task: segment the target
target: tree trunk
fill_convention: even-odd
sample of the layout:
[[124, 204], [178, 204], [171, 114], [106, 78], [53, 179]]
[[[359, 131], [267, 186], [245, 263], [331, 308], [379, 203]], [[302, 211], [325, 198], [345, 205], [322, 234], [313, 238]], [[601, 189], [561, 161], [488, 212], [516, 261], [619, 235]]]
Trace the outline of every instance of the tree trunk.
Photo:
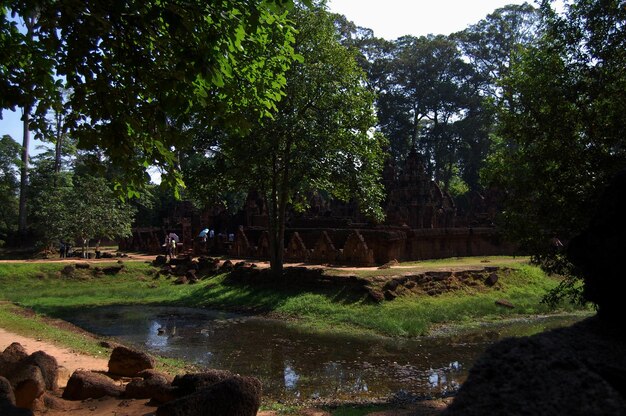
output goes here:
[[29, 114], [30, 109], [24, 108], [23, 121], [23, 134], [22, 155], [21, 159], [22, 161], [20, 183], [19, 215], [18, 224], [18, 231], [20, 239], [20, 243], [23, 244], [26, 236], [27, 218], [26, 212], [27, 206], [27, 196], [29, 160], [29, 148], [30, 136], [29, 123], [30, 119]]
[[57, 184], [58, 174], [60, 173], [61, 169], [62, 146], [62, 142], [63, 136], [61, 129], [62, 123], [62, 116], [59, 111], [55, 116], [56, 120], [56, 132], [55, 155], [55, 159], [54, 170], [55, 174], [54, 179], [54, 185], [56, 188]]
[[282, 256], [279, 255], [280, 245], [279, 231], [278, 198], [278, 174], [277, 157], [274, 153], [272, 157], [272, 182], [268, 205], [269, 213], [269, 229], [270, 261], [270, 266], [273, 277], [278, 277], [282, 275], [283, 266], [282, 261]]

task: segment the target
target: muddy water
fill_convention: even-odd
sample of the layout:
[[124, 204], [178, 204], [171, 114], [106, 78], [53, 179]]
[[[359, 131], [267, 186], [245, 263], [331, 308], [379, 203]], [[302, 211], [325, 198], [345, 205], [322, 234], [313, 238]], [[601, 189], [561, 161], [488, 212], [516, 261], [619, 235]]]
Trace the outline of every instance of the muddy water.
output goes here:
[[462, 336], [428, 337], [409, 340], [401, 340], [312, 334], [299, 331], [281, 321], [199, 309], [171, 307], [117, 306], [88, 309], [64, 318], [93, 333], [113, 337], [128, 345], [134, 345], [164, 356], [179, 358], [204, 367], [229, 370], [236, 373], [256, 376], [263, 381], [264, 395], [279, 400], [303, 400], [319, 398], [344, 399], [373, 399], [397, 395], [426, 397], [447, 395], [454, 392], [464, 380], [470, 367], [477, 357], [488, 345], [505, 336], [528, 335], [551, 328], [571, 324], [580, 317], [550, 317], [490, 326]]

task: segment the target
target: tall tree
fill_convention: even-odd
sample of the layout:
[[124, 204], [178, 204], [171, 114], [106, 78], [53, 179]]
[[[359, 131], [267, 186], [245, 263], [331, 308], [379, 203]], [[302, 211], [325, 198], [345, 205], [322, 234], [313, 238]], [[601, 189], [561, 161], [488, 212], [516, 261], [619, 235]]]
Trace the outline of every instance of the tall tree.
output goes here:
[[18, 176], [20, 145], [7, 135], [4, 135], [0, 140], [0, 241], [5, 242], [8, 236], [12, 234], [15, 230], [16, 221], [18, 212], [18, 195], [19, 185]]
[[[209, 141], [195, 151], [197, 155], [211, 154], [209, 159], [203, 159], [212, 170], [205, 170], [204, 175], [216, 171], [236, 189], [256, 189], [265, 196], [269, 210], [270, 258], [273, 272], [278, 275], [282, 272], [286, 213], [288, 205], [294, 206], [309, 192], [316, 190], [328, 191], [333, 196], [344, 200], [356, 195], [363, 213], [380, 217], [379, 202], [383, 193], [378, 179], [382, 156], [379, 137], [370, 131], [375, 124], [373, 109], [373, 96], [365, 86], [363, 73], [358, 66], [354, 53], [340, 44], [332, 16], [319, 6], [313, 10], [296, 8], [290, 16], [298, 29], [295, 45], [296, 52], [304, 57], [303, 61], [296, 64], [287, 72], [286, 94], [273, 118], [259, 125], [244, 137], [226, 134], [210, 136]], [[189, 174], [202, 175], [203, 169], [195, 168]], [[198, 179], [189, 183], [201, 183]]]
[[482, 79], [481, 92], [484, 96], [489, 97], [496, 102], [505, 99], [505, 95], [502, 89], [501, 79], [508, 76], [512, 61], [520, 49], [530, 45], [538, 39], [539, 33], [539, 10], [527, 3], [519, 5], [512, 4], [499, 8], [475, 24], [462, 31], [451, 35], [457, 42], [460, 48]]
[[[0, 5], [0, 11], [3, 15], [0, 21], [0, 49], [3, 58], [1, 62], [3, 81], [0, 87], [3, 96], [0, 109], [20, 107], [22, 112], [23, 131], [18, 228], [21, 238], [25, 237], [27, 225], [27, 208], [29, 157], [29, 151], [32, 126], [38, 131], [41, 126], [45, 125], [45, 115], [50, 105], [58, 99], [56, 90], [60, 82], [54, 78], [55, 55], [56, 45], [52, 42], [45, 41], [45, 34], [39, 22], [39, 7], [35, 4], [22, 4], [17, 14], [13, 2], [3, 1]], [[14, 18], [8, 18], [11, 12]]]
[[586, 226], [597, 194], [616, 171], [626, 168], [626, 150], [623, 133], [626, 128], [626, 102], [623, 91], [626, 86], [626, 11], [622, 1], [581, 0], [569, 5], [564, 16], [556, 14], [547, 0], [541, 5], [542, 21], [545, 31], [537, 44], [529, 46], [512, 65], [510, 76], [506, 78], [504, 86], [513, 92], [511, 105], [503, 106], [500, 113], [502, 124], [499, 131], [500, 141], [491, 157], [490, 179], [507, 191], [506, 225], [516, 240], [521, 241], [545, 266], [561, 271], [568, 268], [559, 252], [549, 243], [554, 235], [566, 242]]
[[393, 53], [381, 75], [380, 92], [377, 106], [382, 132], [389, 138], [392, 155], [400, 160], [404, 158], [410, 147], [414, 146], [424, 155], [427, 168], [430, 174], [447, 188], [459, 161], [459, 153], [466, 139], [463, 135], [471, 133], [460, 121], [474, 116], [478, 94], [475, 84], [476, 74], [469, 64], [465, 62], [455, 42], [446, 36], [429, 36], [419, 38], [408, 36], [397, 39], [394, 43]]

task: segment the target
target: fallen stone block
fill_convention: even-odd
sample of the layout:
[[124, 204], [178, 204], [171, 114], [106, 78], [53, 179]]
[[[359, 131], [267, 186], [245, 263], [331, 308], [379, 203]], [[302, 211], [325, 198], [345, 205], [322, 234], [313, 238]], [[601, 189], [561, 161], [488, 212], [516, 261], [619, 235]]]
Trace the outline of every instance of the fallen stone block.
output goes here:
[[241, 416], [255, 416], [260, 405], [261, 391], [261, 383], [256, 378], [235, 376], [214, 384], [193, 394], [188, 395], [159, 407], [156, 412], [156, 416], [201, 416], [218, 415]]
[[63, 393], [62, 398], [68, 400], [84, 400], [90, 398], [99, 398], [107, 396], [118, 397], [122, 395], [124, 388], [117, 384], [110, 378], [102, 374], [88, 371], [76, 370], [71, 376]]
[[146, 353], [128, 348], [124, 346], [118, 346], [113, 349], [108, 365], [109, 373], [121, 376], [134, 377], [141, 371], [154, 368], [155, 364], [155, 359]]

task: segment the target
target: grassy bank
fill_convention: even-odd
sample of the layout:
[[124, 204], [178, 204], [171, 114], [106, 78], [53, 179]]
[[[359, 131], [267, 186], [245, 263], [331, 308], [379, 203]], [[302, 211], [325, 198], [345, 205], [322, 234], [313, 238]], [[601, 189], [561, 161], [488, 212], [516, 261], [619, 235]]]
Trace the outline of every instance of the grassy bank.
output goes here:
[[[366, 297], [349, 295], [340, 287], [327, 288], [263, 287], [229, 283], [223, 275], [211, 277], [193, 285], [174, 285], [171, 279], [159, 277], [152, 266], [138, 262], [127, 262], [119, 274], [94, 276], [93, 269], [99, 265], [92, 263], [89, 270], [61, 271], [67, 265], [56, 263], [0, 263], [0, 298], [50, 316], [70, 313], [86, 307], [121, 304], [158, 304], [254, 311], [295, 319], [296, 324], [318, 331], [336, 330], [358, 332], [400, 337], [409, 337], [427, 334], [432, 325], [448, 323], [457, 325], [482, 320], [494, 320], [517, 315], [530, 315], [573, 310], [573, 306], [566, 304], [560, 305], [559, 310], [553, 310], [540, 302], [544, 294], [558, 283], [557, 279], [548, 277], [538, 268], [517, 262], [508, 262], [509, 272], [500, 278], [495, 288], [484, 290], [468, 288], [436, 296], [407, 296], [378, 304], [368, 301]], [[468, 259], [438, 261], [433, 265], [405, 265], [394, 273], [411, 271], [411, 267], [424, 268], [468, 266]], [[513, 304], [515, 308], [506, 308], [495, 304], [497, 299], [505, 299]], [[343, 270], [332, 270], [331, 274], [342, 274]]]

